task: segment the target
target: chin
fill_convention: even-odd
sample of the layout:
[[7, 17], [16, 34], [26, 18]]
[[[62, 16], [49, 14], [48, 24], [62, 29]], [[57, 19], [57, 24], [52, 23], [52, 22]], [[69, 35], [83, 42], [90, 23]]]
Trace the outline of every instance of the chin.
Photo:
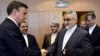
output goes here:
[[69, 26], [65, 26], [66, 29], [69, 29], [71, 27]]

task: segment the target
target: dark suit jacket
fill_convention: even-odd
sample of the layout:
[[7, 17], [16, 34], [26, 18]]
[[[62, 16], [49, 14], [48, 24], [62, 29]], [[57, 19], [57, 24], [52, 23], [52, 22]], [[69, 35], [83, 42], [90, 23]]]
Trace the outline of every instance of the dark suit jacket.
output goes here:
[[45, 35], [42, 48], [47, 49], [51, 44], [51, 37], [52, 33], [47, 34]]
[[30, 55], [27, 56], [41, 56], [41, 54], [40, 49], [36, 40], [34, 36], [29, 34], [27, 34], [28, 37], [29, 49], [33, 51], [32, 52]]
[[1, 23], [0, 28], [0, 56], [25, 56], [24, 53], [24, 48], [26, 45], [23, 37], [19, 29], [15, 24], [14, 22], [7, 18]]
[[91, 42], [94, 49], [94, 53], [93, 56], [100, 56], [100, 27], [98, 26], [96, 26], [93, 31], [91, 35]]
[[[92, 52], [92, 47], [90, 43], [89, 37], [90, 37], [88, 32], [82, 29], [77, 27], [73, 33], [68, 41], [68, 43], [66, 44], [64, 49], [66, 49], [65, 53], [67, 54], [64, 56], [91, 56]], [[48, 54], [57, 52], [57, 56], [63, 56], [62, 46], [63, 40], [66, 30], [64, 29], [62, 29], [58, 34], [58, 35], [54, 44], [48, 48], [48, 52], [49, 50]]]
[[[50, 48], [51, 44], [51, 37], [52, 33], [49, 33], [45, 35], [42, 48], [47, 49], [48, 49], [49, 46]], [[46, 56], [55, 56], [57, 54], [53, 53], [49, 55]]]

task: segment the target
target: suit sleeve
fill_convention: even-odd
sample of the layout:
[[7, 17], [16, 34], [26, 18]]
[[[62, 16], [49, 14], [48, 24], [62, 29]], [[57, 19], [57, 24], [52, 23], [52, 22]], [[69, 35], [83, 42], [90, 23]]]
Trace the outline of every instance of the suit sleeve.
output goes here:
[[[3, 32], [1, 29], [0, 36], [0, 56], [7, 56], [9, 54], [13, 55], [18, 56], [22, 56], [22, 52], [24, 54], [22, 50], [22, 46], [20, 45], [21, 41], [22, 40], [15, 39], [18, 37], [17, 33], [16, 35], [14, 31], [13, 33], [13, 31], [9, 29], [5, 29]], [[5, 52], [8, 51], [10, 52]], [[15, 49], [15, 47], [16, 47], [16, 48]], [[12, 54], [12, 53], [13, 53], [14, 54]]]

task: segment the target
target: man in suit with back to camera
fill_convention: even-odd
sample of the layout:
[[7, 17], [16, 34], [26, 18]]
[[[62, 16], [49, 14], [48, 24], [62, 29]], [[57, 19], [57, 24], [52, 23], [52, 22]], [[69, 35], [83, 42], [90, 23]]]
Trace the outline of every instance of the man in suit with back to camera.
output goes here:
[[64, 16], [64, 22], [65, 28], [60, 31], [59, 32], [55, 41], [53, 45], [51, 46], [46, 50], [43, 52], [47, 52], [49, 54], [53, 53], [57, 53], [56, 56], [91, 56], [92, 54], [92, 47], [90, 43], [89, 37], [89, 33], [86, 31], [82, 29], [77, 26], [77, 15], [75, 11], [69, 11], [65, 13]]
[[31, 51], [33, 52], [29, 55], [32, 56], [41, 56], [41, 52], [37, 42], [34, 36], [27, 33], [28, 31], [28, 26], [27, 22], [21, 22], [20, 26], [20, 30], [25, 40], [27, 46], [30, 50]]
[[18, 26], [25, 17], [26, 19], [26, 17], [28, 6], [20, 2], [16, 1], [12, 1], [7, 7], [7, 10], [8, 16], [0, 25], [0, 56], [25, 56], [24, 50], [25, 46], [26, 46], [25, 41], [19, 29], [19, 26]]
[[51, 24], [51, 33], [45, 34], [45, 35], [42, 48], [46, 49], [51, 45], [53, 44], [55, 40], [58, 33], [59, 27], [59, 23], [55, 21], [54, 20]]
[[93, 56], [100, 56], [100, 25], [99, 27], [96, 23], [96, 14], [95, 16], [94, 12], [91, 12], [86, 15], [86, 20], [88, 27], [88, 29], [87, 29], [89, 32], [91, 36], [92, 37], [90, 37], [93, 48], [94, 52]]

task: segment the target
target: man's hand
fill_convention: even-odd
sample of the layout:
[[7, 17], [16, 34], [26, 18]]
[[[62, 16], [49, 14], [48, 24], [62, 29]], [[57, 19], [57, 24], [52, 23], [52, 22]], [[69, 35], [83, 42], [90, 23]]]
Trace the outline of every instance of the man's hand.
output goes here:
[[63, 50], [63, 55], [66, 55], [66, 49]]
[[41, 49], [41, 56], [46, 56], [48, 51], [44, 49]]

